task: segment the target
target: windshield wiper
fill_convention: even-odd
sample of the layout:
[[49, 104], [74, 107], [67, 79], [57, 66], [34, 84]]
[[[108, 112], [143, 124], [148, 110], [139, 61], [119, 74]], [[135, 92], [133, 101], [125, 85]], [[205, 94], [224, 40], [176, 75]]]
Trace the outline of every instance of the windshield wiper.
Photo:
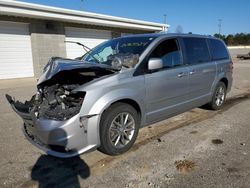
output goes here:
[[100, 63], [100, 61], [91, 54], [90, 51], [92, 51], [92, 49], [83, 44], [79, 42], [71, 41], [63, 41], [66, 43], [72, 43], [82, 46], [84, 50], [85, 50], [87, 54], [91, 56], [92, 58], [96, 60], [97, 63]]

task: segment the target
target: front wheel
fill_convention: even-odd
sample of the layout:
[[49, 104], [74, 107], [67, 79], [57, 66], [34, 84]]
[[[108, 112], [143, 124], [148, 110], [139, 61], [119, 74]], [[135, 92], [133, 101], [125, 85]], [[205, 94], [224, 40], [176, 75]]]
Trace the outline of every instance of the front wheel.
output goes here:
[[113, 105], [108, 109], [106, 110], [102, 116], [100, 126], [100, 136], [101, 146], [98, 148], [100, 151], [109, 155], [116, 155], [121, 154], [127, 151], [131, 148], [135, 141], [137, 137], [140, 125], [140, 122], [138, 113], [132, 106], [125, 103], [117, 103]]
[[226, 97], [226, 87], [224, 83], [223, 82], [219, 82], [217, 85], [213, 94], [212, 100], [208, 105], [209, 108], [213, 110], [217, 110], [221, 108], [223, 105], [225, 101]]

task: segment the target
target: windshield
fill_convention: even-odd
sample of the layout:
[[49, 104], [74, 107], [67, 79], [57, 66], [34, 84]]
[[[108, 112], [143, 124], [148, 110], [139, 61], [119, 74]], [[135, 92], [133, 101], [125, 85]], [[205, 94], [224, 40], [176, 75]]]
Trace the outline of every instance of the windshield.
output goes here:
[[116, 66], [117, 68], [117, 63], [118, 61], [122, 67], [124, 61], [129, 59], [130, 63], [132, 58], [134, 62], [132, 66], [130, 67], [133, 67], [137, 62], [138, 64], [139, 57], [142, 53], [149, 45], [155, 38], [153, 37], [123, 37], [125, 38], [121, 38], [110, 40], [99, 45], [92, 50], [87, 53], [83, 56], [82, 60], [87, 61], [93, 63], [97, 63], [106, 64], [112, 66]]

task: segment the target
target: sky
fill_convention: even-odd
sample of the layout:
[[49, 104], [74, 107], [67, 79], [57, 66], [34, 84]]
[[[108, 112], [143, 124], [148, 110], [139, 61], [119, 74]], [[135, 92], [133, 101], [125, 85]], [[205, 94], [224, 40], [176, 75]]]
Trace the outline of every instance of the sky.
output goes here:
[[21, 1], [64, 8], [79, 10], [116, 16], [147, 21], [162, 23], [164, 22], [164, 14], [167, 14], [167, 24], [171, 25], [170, 32], [176, 32], [177, 28], [182, 28], [181, 30], [185, 33], [190, 32], [200, 34], [212, 35], [219, 32], [219, 19], [221, 19], [221, 33], [226, 35], [229, 34], [233, 34], [242, 32], [245, 33], [250, 33], [250, 0], [170, 0], [97, 0], [21, 0]]

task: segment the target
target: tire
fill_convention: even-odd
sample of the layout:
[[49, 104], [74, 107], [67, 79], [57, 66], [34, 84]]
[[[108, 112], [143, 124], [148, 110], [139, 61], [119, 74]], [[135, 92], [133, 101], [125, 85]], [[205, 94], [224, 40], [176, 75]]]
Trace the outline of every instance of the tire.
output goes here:
[[118, 155], [123, 153], [127, 151], [131, 148], [135, 141], [137, 137], [140, 125], [140, 121], [138, 112], [130, 105], [123, 103], [119, 102], [112, 105], [103, 113], [100, 124], [100, 140], [101, 144], [98, 150], [106, 154], [111, 155]]
[[224, 83], [220, 81], [217, 85], [215, 89], [213, 94], [212, 101], [209, 103], [207, 105], [208, 108], [214, 110], [219, 110], [223, 105], [225, 101], [226, 97], [226, 91], [227, 89]]

